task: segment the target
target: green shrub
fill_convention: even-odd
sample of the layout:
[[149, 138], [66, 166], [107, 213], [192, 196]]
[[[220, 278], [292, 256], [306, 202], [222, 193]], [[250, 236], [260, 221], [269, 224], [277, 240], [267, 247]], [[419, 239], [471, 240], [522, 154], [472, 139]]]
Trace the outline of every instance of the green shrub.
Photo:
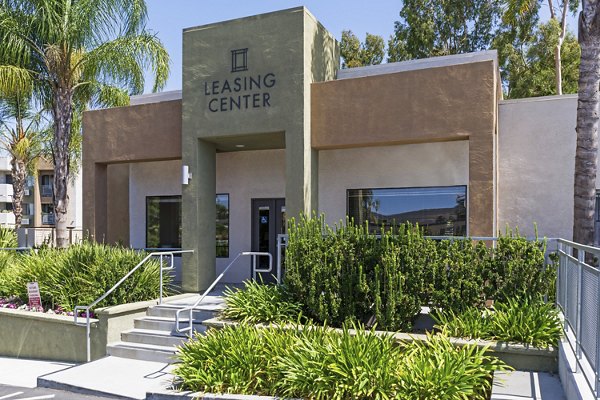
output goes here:
[[243, 290], [227, 288], [224, 293], [225, 302], [227, 307], [222, 314], [225, 318], [237, 321], [244, 321], [250, 323], [271, 323], [296, 322], [299, 320], [301, 312], [301, 305], [289, 301], [289, 295], [284, 286], [265, 285], [255, 281], [245, 281]]
[[365, 323], [375, 320], [380, 328], [388, 330], [409, 329], [421, 305], [429, 305], [435, 310], [449, 310], [459, 313], [471, 307], [482, 307], [488, 299], [502, 300], [527, 294], [536, 296], [545, 294], [552, 301], [556, 274], [556, 267], [545, 263], [546, 243], [540, 240], [530, 241], [512, 232], [499, 239], [496, 248], [484, 242], [475, 242], [469, 239], [445, 240], [439, 241], [426, 238], [419, 227], [406, 224], [385, 229], [382, 226], [380, 236], [373, 235], [368, 225], [357, 226], [351, 221], [332, 228], [325, 224], [323, 216], [309, 218], [303, 215], [297, 223], [293, 218], [289, 221], [285, 265], [285, 282], [292, 300], [303, 305], [303, 314], [319, 322], [326, 322], [335, 326], [354, 321]]
[[446, 336], [430, 336], [427, 343], [416, 342], [398, 345], [391, 335], [377, 335], [371, 330], [359, 329], [335, 331], [321, 326], [306, 326], [302, 329], [260, 328], [242, 324], [238, 326], [209, 331], [206, 336], [199, 335], [181, 347], [178, 354], [179, 361], [174, 372], [180, 381], [182, 389], [201, 392], [253, 394], [313, 399], [484, 399], [489, 390], [493, 371], [506, 369], [502, 362], [484, 354], [486, 350], [470, 345], [455, 349]]
[[0, 248], [15, 248], [18, 246], [17, 235], [16, 231], [14, 229], [2, 226], [0, 226]]
[[466, 399], [481, 400], [488, 399], [494, 371], [509, 369], [500, 360], [486, 354], [488, 347], [480, 348], [474, 344], [459, 347], [455, 347], [447, 336], [443, 335], [428, 335], [428, 342], [414, 341], [406, 347], [406, 353], [399, 366], [398, 390], [400, 399], [447, 400], [462, 400]]
[[[27, 301], [27, 282], [38, 281], [43, 304], [59, 305], [68, 312], [78, 305], [87, 305], [102, 295], [139, 263], [146, 255], [130, 249], [90, 243], [83, 243], [64, 249], [42, 248], [35, 252], [22, 255], [4, 271], [1, 291], [8, 295], [19, 297], [23, 301]], [[159, 266], [157, 260], [150, 260], [131, 276], [118, 288], [96, 307], [102, 307], [157, 298], [159, 293]], [[165, 291], [169, 292], [170, 278], [166, 273], [163, 278], [165, 283]]]
[[470, 338], [478, 338], [511, 342], [515, 342], [538, 347], [556, 346], [561, 335], [562, 329], [557, 309], [551, 303], [545, 303], [540, 299], [533, 300], [527, 297], [522, 299], [510, 299], [505, 302], [495, 302], [494, 311], [471, 308], [458, 315], [451, 311], [437, 313], [434, 317], [438, 323], [438, 327], [444, 330], [451, 336]]

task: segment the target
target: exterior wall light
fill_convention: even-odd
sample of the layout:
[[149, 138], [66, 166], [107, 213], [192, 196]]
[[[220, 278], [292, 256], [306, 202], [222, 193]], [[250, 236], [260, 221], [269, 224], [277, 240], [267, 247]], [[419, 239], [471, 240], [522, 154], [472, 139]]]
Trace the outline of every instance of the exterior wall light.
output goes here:
[[190, 180], [192, 179], [192, 173], [189, 172], [189, 166], [187, 165], [182, 165], [182, 184], [184, 185], [188, 185]]

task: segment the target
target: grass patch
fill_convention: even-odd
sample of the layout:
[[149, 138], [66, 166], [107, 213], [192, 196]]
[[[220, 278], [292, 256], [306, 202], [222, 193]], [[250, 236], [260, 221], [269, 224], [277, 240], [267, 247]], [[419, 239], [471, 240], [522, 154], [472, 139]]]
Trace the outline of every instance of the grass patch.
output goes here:
[[353, 331], [346, 328], [338, 331], [321, 326], [306, 326], [301, 329], [287, 329], [272, 327], [261, 329], [244, 323], [234, 327], [227, 327], [221, 330], [210, 330], [206, 336], [200, 335], [183, 345], [179, 351], [180, 363], [176, 364], [175, 375], [179, 378], [182, 389], [197, 392], [251, 394], [317, 399], [487, 399], [493, 371], [508, 369], [501, 361], [484, 354], [485, 350], [472, 345], [456, 349], [445, 335], [430, 336], [428, 341], [397, 344], [391, 335], [377, 335], [373, 331], [360, 328]]
[[284, 286], [269, 285], [265, 285], [256, 281], [245, 281], [243, 289], [235, 288], [236, 289], [227, 288], [224, 294], [225, 300], [227, 307], [222, 314], [224, 318], [236, 321], [244, 321], [250, 323], [276, 323], [295, 322], [300, 319], [302, 305], [289, 301], [290, 297]]
[[444, 330], [448, 335], [466, 338], [496, 340], [518, 343], [540, 347], [556, 346], [561, 336], [562, 330], [557, 308], [551, 304], [545, 303], [540, 299], [523, 298], [521, 299], [509, 299], [504, 302], [496, 302], [493, 310], [483, 310], [476, 308], [470, 308], [461, 313], [456, 313], [452, 311], [440, 312], [433, 314], [439, 328]]

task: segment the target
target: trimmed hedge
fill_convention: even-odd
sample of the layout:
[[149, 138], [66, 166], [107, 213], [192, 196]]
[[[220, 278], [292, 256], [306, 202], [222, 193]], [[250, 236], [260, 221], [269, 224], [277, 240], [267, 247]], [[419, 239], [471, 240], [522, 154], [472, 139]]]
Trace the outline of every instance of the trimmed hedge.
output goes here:
[[297, 222], [292, 218], [289, 223], [285, 265], [285, 283], [292, 299], [303, 306], [303, 314], [317, 321], [339, 326], [346, 322], [356, 321], [366, 323], [375, 320], [379, 328], [387, 330], [405, 330], [410, 328], [422, 305], [429, 305], [435, 310], [451, 310], [458, 313], [470, 307], [483, 307], [488, 299], [503, 300], [516, 297], [546, 295], [554, 297], [555, 267], [545, 263], [546, 242], [542, 240], [529, 241], [516, 233], [509, 232], [497, 242], [495, 247], [465, 239], [439, 241], [426, 238], [421, 227], [406, 224], [383, 230], [379, 236], [370, 233], [368, 225], [357, 226], [351, 221], [333, 228], [326, 224], [323, 216], [311, 218], [304, 216]]

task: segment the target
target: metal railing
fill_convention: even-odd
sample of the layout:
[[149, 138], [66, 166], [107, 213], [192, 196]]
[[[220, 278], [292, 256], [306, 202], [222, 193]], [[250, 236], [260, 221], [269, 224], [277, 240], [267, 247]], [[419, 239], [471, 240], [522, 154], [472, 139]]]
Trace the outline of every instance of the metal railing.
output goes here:
[[[162, 304], [163, 286], [163, 272], [174, 269], [174, 254], [194, 253], [194, 250], [179, 250], [177, 251], [155, 252], [150, 253], [139, 263], [114, 285], [107, 291], [87, 306], [76, 306], [74, 309], [74, 324], [81, 326], [86, 326], [86, 338], [87, 362], [91, 361], [91, 354], [90, 333], [91, 329], [90, 314], [90, 310], [103, 300], [115, 290], [128, 278], [143, 265], [149, 260], [154, 257], [159, 257], [160, 263], [160, 275], [159, 304]], [[83, 311], [86, 318], [85, 323], [79, 323], [79, 312]], [[165, 256], [169, 261], [169, 265], [164, 267]]]
[[596, 398], [600, 398], [600, 378], [599, 374], [600, 356], [600, 270], [594, 265], [600, 257], [600, 248], [582, 245], [562, 239], [557, 240], [559, 261], [557, 285], [557, 304], [564, 317], [563, 323], [564, 342], [568, 344], [575, 358], [575, 373], [582, 373], [589, 387], [594, 394]]
[[[272, 271], [273, 259], [272, 253], [264, 252], [241, 252], [233, 259], [223, 271], [204, 292], [200, 297], [193, 305], [180, 309], [176, 311], [176, 332], [181, 333], [187, 332], [190, 337], [193, 332], [193, 322], [194, 324], [193, 313], [194, 309], [199, 306], [209, 293], [211, 292], [237, 260], [244, 256], [250, 256], [253, 258], [252, 273], [254, 280], [257, 272], [262, 272], [267, 273]], [[265, 256], [269, 258], [269, 269], [256, 270], [256, 256]], [[182, 321], [180, 315], [185, 312], [188, 312], [188, 326], [182, 328], [181, 323]], [[278, 275], [276, 278], [278, 282], [280, 278]]]

